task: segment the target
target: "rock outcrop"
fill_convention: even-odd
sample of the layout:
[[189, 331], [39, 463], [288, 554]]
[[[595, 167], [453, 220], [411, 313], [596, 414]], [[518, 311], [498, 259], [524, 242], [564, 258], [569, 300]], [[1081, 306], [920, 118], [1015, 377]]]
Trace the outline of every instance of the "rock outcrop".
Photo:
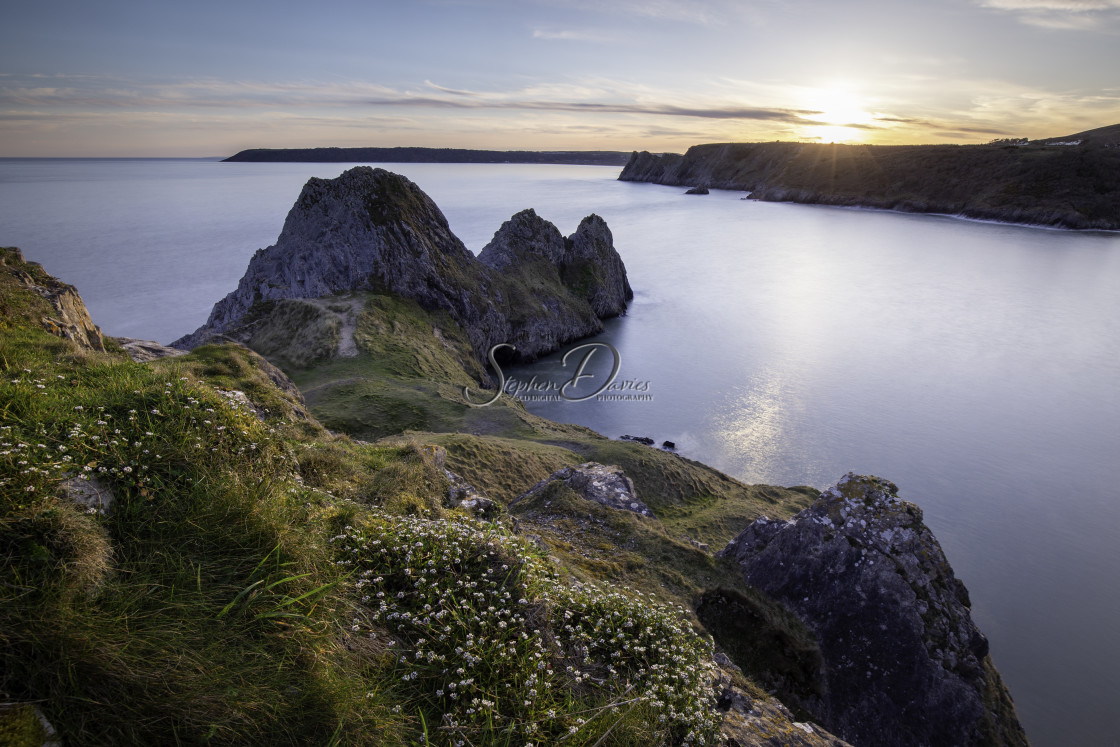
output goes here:
[[121, 337], [110, 338], [119, 345], [135, 362], [148, 362], [167, 357], [173, 357], [184, 355], [185, 351], [167, 346], [155, 341]]
[[2, 248], [0, 252], [0, 265], [15, 278], [19, 284], [33, 291], [49, 303], [54, 312], [39, 316], [39, 324], [51, 334], [70, 340], [82, 348], [104, 352], [105, 348], [102, 334], [98, 326], [94, 324], [83, 301], [74, 286], [62, 282], [45, 272], [38, 263], [26, 261], [18, 248]]
[[720, 735], [723, 747], [852, 747], [849, 743], [837, 738], [814, 723], [798, 721], [789, 710], [773, 699], [767, 700], [753, 697], [739, 687], [727, 687], [718, 695], [717, 706], [723, 713]]
[[[480, 360], [495, 343], [514, 343], [520, 358], [533, 359], [569, 341], [601, 331], [602, 319], [623, 313], [633, 295], [609, 230], [599, 216], [587, 216], [573, 235], [565, 239], [554, 226], [527, 209], [504, 224], [477, 259], [454, 235], [437, 206], [419, 187], [401, 175], [364, 166], [352, 168], [335, 179], [310, 179], [289, 214], [276, 244], [255, 254], [237, 289], [216, 304], [206, 324], [172, 344], [187, 350], [212, 339], [231, 338], [252, 345], [268, 316], [283, 312], [285, 330], [291, 326], [294, 299], [315, 299], [356, 291], [392, 294], [418, 302], [424, 309], [447, 312], [463, 329]], [[342, 327], [325, 310], [304, 305], [298, 308], [330, 334], [324, 337], [323, 356], [345, 343], [337, 339]]]
[[1027, 741], [1009, 697], [988, 655], [988, 642], [970, 618], [968, 593], [954, 573], [916, 505], [898, 499], [896, 486], [884, 480], [850, 474], [790, 521], [756, 520], [719, 554], [736, 562], [747, 582], [787, 606], [817, 638], [823, 661], [823, 684], [817, 694], [794, 699], [832, 732], [856, 745], [1025, 745]]
[[562, 468], [536, 484], [528, 491], [515, 499], [511, 505], [533, 497], [545, 490], [552, 483], [561, 482], [581, 497], [612, 509], [628, 511], [652, 518], [654, 513], [637, 496], [633, 483], [619, 467], [589, 462], [577, 466]]

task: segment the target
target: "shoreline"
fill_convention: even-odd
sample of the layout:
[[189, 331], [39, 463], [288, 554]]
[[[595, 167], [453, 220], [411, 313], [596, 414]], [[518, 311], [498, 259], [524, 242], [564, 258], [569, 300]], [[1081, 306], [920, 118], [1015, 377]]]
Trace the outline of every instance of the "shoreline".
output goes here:
[[[1120, 235], [1120, 228], [1111, 229], [1099, 228], [1075, 228], [1064, 226], [1010, 221], [987, 218], [979, 218], [960, 213], [954, 213], [930, 211], [915, 211], [856, 204], [850, 205], [837, 204], [826, 202], [814, 202], [791, 200], [764, 200], [750, 197], [751, 192], [747, 190], [715, 187], [708, 187], [712, 191], [743, 194], [740, 201], [768, 204], [798, 205], [802, 206], [856, 211], [877, 212], [891, 214], [939, 217], [978, 223], [1023, 228], [1047, 230], [1062, 233]], [[684, 185], [672, 185], [653, 182], [630, 182], [651, 184], [652, 186], [679, 189]]]

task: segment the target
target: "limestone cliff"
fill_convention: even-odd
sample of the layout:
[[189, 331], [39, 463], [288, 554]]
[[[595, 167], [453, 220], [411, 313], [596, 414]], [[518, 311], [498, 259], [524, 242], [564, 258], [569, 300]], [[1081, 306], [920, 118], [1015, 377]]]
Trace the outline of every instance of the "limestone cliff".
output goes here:
[[954, 573], [916, 505], [898, 499], [896, 486], [879, 478], [848, 475], [806, 509], [788, 521], [756, 520], [719, 554], [736, 562], [746, 580], [792, 610], [817, 638], [822, 661], [814, 694], [803, 692], [792, 699], [833, 733], [857, 745], [1025, 745], [1027, 741], [1010, 698], [988, 655], [988, 642], [970, 618], [968, 593]]
[[[236, 290], [217, 303], [205, 325], [172, 345], [188, 349], [224, 335], [249, 342], [262, 317], [293, 299], [313, 299], [356, 291], [387, 292], [417, 302], [426, 309], [446, 312], [463, 328], [477, 356], [482, 359], [492, 345], [508, 342], [516, 345], [520, 358], [533, 359], [568, 341], [599, 332], [602, 318], [621, 314], [633, 295], [609, 230], [599, 216], [588, 216], [568, 239], [529, 209], [504, 224], [477, 259], [452, 233], [442, 212], [421, 189], [405, 177], [380, 169], [356, 166], [334, 179], [310, 179], [289, 214], [276, 244], [255, 254]], [[320, 320], [337, 338], [339, 322]], [[291, 317], [290, 304], [280, 307]], [[330, 313], [320, 307], [318, 316]]]
[[781, 142], [705, 144], [691, 147], [684, 155], [633, 153], [618, 179], [678, 186], [704, 185], [717, 188], [749, 191], [751, 199], [874, 208], [959, 215], [973, 218], [1079, 229], [1119, 229], [1120, 220], [1120, 124], [1078, 134], [1035, 141], [997, 142], [985, 145], [936, 145], [884, 146]]
[[[26, 314], [35, 314], [40, 325], [52, 334], [75, 342], [80, 348], [104, 352], [104, 340], [99, 327], [94, 324], [81, 297], [73, 286], [62, 282], [45, 272], [38, 263], [26, 261], [18, 248], [0, 248], [0, 266], [7, 272], [23, 287], [32, 291], [48, 303], [50, 311], [36, 314], [32, 309], [21, 310]], [[18, 312], [14, 309], [4, 309], [4, 316], [14, 315]]]

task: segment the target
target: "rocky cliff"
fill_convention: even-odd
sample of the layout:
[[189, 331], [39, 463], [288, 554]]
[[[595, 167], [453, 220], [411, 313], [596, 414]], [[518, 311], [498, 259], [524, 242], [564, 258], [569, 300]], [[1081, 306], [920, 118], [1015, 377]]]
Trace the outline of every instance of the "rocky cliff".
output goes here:
[[14, 278], [19, 285], [31, 291], [46, 302], [50, 308], [34, 309], [29, 307], [19, 308], [2, 308], [4, 318], [13, 322], [17, 316], [34, 317], [40, 326], [56, 336], [73, 341], [82, 349], [104, 351], [104, 340], [99, 327], [94, 324], [81, 297], [73, 286], [62, 282], [45, 272], [38, 263], [26, 261], [18, 248], [0, 248], [0, 267]]
[[817, 638], [821, 658], [815, 686], [791, 698], [829, 730], [856, 745], [1023, 745], [1027, 743], [1010, 698], [988, 655], [988, 642], [970, 618], [968, 592], [954, 574], [935, 538], [924, 524], [919, 507], [898, 498], [896, 486], [882, 479], [849, 475], [789, 521], [756, 520], [719, 554], [737, 564], [745, 580], [791, 609]]
[[[257, 251], [235, 290], [217, 303], [205, 325], [172, 344], [185, 350], [224, 336], [248, 342], [264, 318], [280, 307], [291, 317], [290, 299], [314, 299], [356, 291], [387, 292], [419, 303], [425, 309], [445, 312], [461, 326], [480, 360], [495, 343], [513, 343], [522, 358], [533, 359], [568, 341], [599, 332], [602, 319], [622, 313], [633, 294], [608, 227], [599, 216], [587, 216], [573, 235], [565, 239], [554, 226], [527, 209], [504, 224], [477, 259], [454, 235], [436, 204], [416, 185], [401, 175], [368, 167], [356, 167], [333, 179], [311, 178], [288, 215], [276, 245]], [[322, 326], [335, 328], [341, 325], [328, 318]], [[314, 313], [329, 316], [329, 308]]]
[[879, 208], [913, 212], [943, 213], [983, 219], [1081, 229], [1120, 229], [1120, 124], [1059, 138], [962, 146], [951, 145], [879, 146], [779, 142], [694, 145], [684, 155], [633, 153], [618, 179], [678, 186], [703, 185], [716, 188], [750, 191], [750, 199]]

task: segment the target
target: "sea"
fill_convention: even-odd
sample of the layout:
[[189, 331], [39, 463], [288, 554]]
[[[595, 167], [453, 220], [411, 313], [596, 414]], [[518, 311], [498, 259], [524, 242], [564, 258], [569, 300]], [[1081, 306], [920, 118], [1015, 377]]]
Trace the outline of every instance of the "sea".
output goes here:
[[[1120, 250], [1120, 233], [1063, 231], [965, 220], [954, 217], [749, 201], [743, 193], [713, 190], [708, 196], [685, 196], [680, 188], [617, 181], [618, 168], [585, 166], [381, 164], [411, 178], [435, 200], [467, 247], [478, 253], [505, 219], [529, 206], [569, 235], [590, 212], [606, 219], [636, 295], [630, 307], [595, 339], [616, 350], [620, 364], [613, 395], [576, 402], [541, 396], [526, 403], [538, 415], [591, 427], [608, 436], [646, 436], [748, 482], [826, 488], [850, 471], [887, 477], [920, 508], [970, 593], [973, 612], [1034, 745], [1120, 745]], [[203, 324], [213, 304], [234, 288], [255, 250], [274, 244], [287, 213], [308, 177], [334, 177], [354, 164], [225, 164], [216, 159], [0, 159], [0, 245], [13, 246], [80, 291], [95, 321], [110, 335], [169, 342]], [[559, 354], [502, 372], [515, 381], [571, 379], [574, 359]]]

